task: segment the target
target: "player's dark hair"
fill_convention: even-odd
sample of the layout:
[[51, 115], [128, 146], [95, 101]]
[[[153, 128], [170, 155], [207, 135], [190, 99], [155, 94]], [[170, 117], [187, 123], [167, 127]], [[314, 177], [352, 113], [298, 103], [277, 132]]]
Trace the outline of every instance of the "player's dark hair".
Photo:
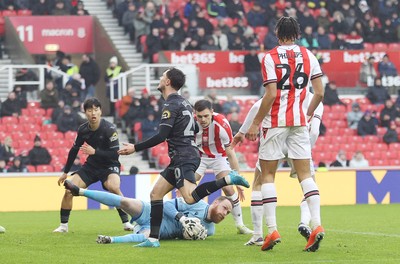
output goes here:
[[233, 200], [225, 196], [220, 196], [217, 198], [215, 199], [221, 202], [225, 200], [231, 201], [230, 202], [232, 206], [233, 209], [234, 205], [234, 202], [232, 201]]
[[194, 105], [194, 107], [195, 111], [200, 112], [206, 110], [204, 109], [208, 109], [213, 110], [212, 105], [210, 101], [206, 99], [200, 99], [202, 100], [198, 100]]
[[281, 41], [296, 41], [300, 36], [300, 28], [298, 22], [292, 17], [288, 17], [282, 16], [278, 21], [275, 27], [275, 30], [277, 38]]
[[185, 83], [186, 79], [186, 77], [184, 73], [180, 70], [172, 67], [171, 69], [170, 67], [166, 73], [166, 77], [167, 76], [171, 83], [171, 87], [175, 89], [177, 91], [181, 89]]
[[83, 106], [85, 112], [88, 109], [95, 107], [97, 107], [101, 109], [101, 105], [100, 101], [96, 98], [89, 98], [85, 100]]

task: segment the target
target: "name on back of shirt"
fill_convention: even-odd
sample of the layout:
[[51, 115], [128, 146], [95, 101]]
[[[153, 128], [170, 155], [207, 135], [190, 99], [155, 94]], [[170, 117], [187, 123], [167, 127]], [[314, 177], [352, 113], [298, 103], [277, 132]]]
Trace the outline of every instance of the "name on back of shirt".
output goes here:
[[289, 53], [279, 53], [278, 55], [280, 59], [284, 59], [297, 58], [302, 58], [303, 56], [304, 55], [300, 52], [293, 52]]

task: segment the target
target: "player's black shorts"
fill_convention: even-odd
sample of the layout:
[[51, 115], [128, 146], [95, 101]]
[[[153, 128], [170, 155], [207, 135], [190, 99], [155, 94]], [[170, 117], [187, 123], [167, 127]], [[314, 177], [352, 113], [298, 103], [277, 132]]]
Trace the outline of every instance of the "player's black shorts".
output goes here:
[[86, 185], [87, 187], [96, 182], [101, 181], [102, 183], [103, 188], [106, 189], [103, 182], [107, 181], [109, 175], [112, 174], [120, 174], [120, 167], [118, 166], [112, 166], [108, 168], [97, 168], [93, 166], [86, 164], [84, 164], [81, 169], [73, 173], [74, 174], [78, 174], [83, 181]]
[[179, 189], [184, 185], [184, 179], [196, 184], [195, 172], [200, 164], [200, 158], [196, 158], [188, 159], [174, 157], [171, 161], [167, 168], [160, 173], [162, 177], [163, 177], [172, 185]]

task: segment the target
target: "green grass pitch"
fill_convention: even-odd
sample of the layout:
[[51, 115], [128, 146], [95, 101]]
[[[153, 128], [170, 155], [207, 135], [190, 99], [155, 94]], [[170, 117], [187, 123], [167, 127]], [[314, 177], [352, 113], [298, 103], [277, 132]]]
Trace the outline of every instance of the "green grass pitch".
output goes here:
[[[278, 244], [272, 251], [262, 252], [259, 247], [253, 246], [249, 247], [243, 245], [251, 236], [237, 234], [231, 216], [217, 226], [217, 234], [204, 241], [185, 241], [181, 240], [161, 241], [161, 248], [133, 248], [131, 244], [120, 244], [102, 245], [96, 244], [95, 240], [98, 234], [113, 235], [122, 235], [128, 233], [123, 231], [116, 211], [110, 210], [73, 211], [71, 215], [70, 232], [62, 234], [53, 234], [52, 230], [58, 226], [59, 212], [0, 212], [0, 224], [7, 229], [6, 233], [0, 234], [0, 263], [89, 263], [163, 263], [286, 263], [400, 263], [400, 204], [384, 205], [328, 206], [322, 207], [322, 219], [326, 234], [319, 251], [315, 253], [302, 252], [306, 242], [297, 232], [297, 226], [299, 219], [299, 207], [278, 207], [277, 212], [278, 226], [282, 239], [282, 243]], [[250, 209], [244, 207], [243, 211], [245, 223], [251, 227]]]

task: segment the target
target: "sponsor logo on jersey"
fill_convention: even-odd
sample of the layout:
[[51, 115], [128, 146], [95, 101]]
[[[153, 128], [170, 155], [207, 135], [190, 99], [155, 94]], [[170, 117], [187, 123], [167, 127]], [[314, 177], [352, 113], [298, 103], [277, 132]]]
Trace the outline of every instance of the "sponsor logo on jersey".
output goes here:
[[170, 111], [166, 110], [164, 110], [162, 114], [161, 120], [162, 119], [169, 119], [171, 115]]
[[118, 133], [116, 132], [115, 131], [111, 137], [110, 138], [111, 143], [112, 142], [118, 139]]

